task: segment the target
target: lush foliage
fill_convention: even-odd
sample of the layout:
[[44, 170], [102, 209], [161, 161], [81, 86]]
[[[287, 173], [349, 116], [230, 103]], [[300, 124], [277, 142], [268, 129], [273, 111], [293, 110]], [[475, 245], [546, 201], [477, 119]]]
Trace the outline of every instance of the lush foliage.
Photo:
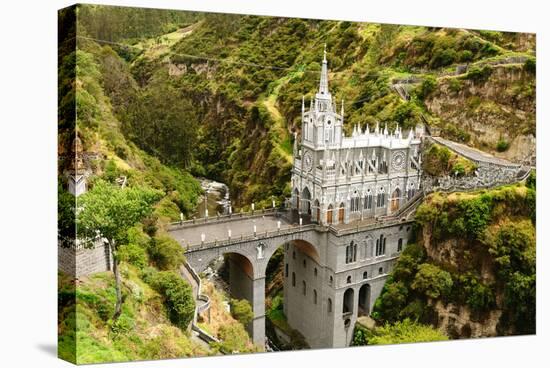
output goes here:
[[423, 325], [407, 319], [391, 324], [386, 324], [381, 327], [377, 327], [373, 330], [366, 329], [360, 325], [356, 325], [352, 342], [353, 346], [370, 345], [380, 345], [406, 343], [441, 341], [448, 340], [448, 337], [440, 331], [428, 325]]
[[[430, 300], [458, 306], [467, 306], [478, 320], [483, 320], [489, 311], [500, 309], [503, 313], [497, 327], [502, 334], [517, 333], [533, 333], [535, 329], [536, 286], [535, 281], [535, 230], [534, 223], [535, 174], [531, 174], [526, 185], [519, 184], [476, 193], [433, 194], [418, 208], [416, 218], [421, 226], [422, 239], [420, 245], [409, 245], [402, 254], [375, 304], [372, 317], [381, 322], [394, 322], [408, 318], [426, 323], [438, 323], [430, 306]], [[452, 246], [452, 254], [443, 249], [448, 246]], [[427, 253], [437, 256], [428, 258]]]
[[436, 144], [432, 144], [423, 155], [423, 168], [426, 173], [433, 176], [455, 175], [456, 176], [472, 175], [477, 167], [473, 162], [452, 152], [447, 148]]
[[148, 283], [164, 297], [166, 307], [168, 311], [169, 317], [173, 324], [184, 330], [185, 330], [193, 318], [195, 307], [195, 303], [191, 287], [187, 282], [185, 282], [179, 274], [173, 271], [162, 271], [160, 272], [153, 272], [145, 277]]
[[232, 316], [237, 320], [244, 326], [247, 326], [252, 320], [254, 316], [250, 303], [245, 299], [231, 299], [230, 303], [231, 311]]
[[168, 235], [160, 235], [153, 238], [149, 249], [150, 251], [151, 257], [158, 269], [165, 270], [174, 270], [179, 268], [183, 263], [185, 259], [181, 245], [178, 242]]
[[153, 212], [152, 204], [160, 198], [161, 193], [147, 188], [129, 187], [122, 189], [103, 181], [97, 181], [89, 191], [79, 197], [77, 204], [79, 209], [76, 222], [78, 235], [85, 239], [95, 239], [98, 233], [109, 240], [113, 246], [126, 243], [129, 229]]

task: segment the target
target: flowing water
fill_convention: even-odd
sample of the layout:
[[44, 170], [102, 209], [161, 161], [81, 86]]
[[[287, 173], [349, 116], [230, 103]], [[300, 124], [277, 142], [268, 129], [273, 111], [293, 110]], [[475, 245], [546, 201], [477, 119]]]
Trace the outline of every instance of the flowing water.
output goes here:
[[218, 215], [224, 215], [229, 213], [229, 207], [231, 204], [229, 189], [226, 184], [205, 178], [200, 178], [201, 186], [205, 192], [203, 198], [199, 203], [195, 215], [196, 218], [202, 218], [206, 217], [206, 209], [208, 209], [208, 216], [211, 217]]

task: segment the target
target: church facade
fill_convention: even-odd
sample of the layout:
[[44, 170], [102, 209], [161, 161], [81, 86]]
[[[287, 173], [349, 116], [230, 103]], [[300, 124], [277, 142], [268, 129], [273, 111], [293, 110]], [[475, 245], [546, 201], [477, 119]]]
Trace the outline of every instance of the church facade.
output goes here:
[[413, 129], [404, 134], [399, 127], [391, 132], [377, 124], [376, 128], [371, 131], [368, 126], [364, 130], [356, 125], [351, 136], [346, 136], [344, 132], [344, 106], [342, 102], [339, 114], [328, 87], [328, 70], [325, 50], [322, 66], [319, 89], [307, 110], [302, 100], [302, 132], [299, 144], [295, 136], [294, 149], [294, 162], [292, 172], [292, 208], [305, 215], [310, 215], [312, 220], [324, 225], [337, 224], [347, 224], [353, 221], [390, 215], [409, 201], [419, 189], [421, 168], [420, 147], [420, 140]]

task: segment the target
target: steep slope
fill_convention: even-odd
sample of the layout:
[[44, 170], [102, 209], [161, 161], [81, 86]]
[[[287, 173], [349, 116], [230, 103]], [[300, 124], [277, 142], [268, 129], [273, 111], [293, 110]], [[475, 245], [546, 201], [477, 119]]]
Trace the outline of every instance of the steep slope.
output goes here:
[[[154, 131], [139, 138], [136, 133], [155, 125], [155, 119], [148, 118], [146, 112], [133, 106], [146, 106], [149, 110], [168, 96], [168, 100], [180, 101], [185, 106], [172, 112], [187, 123], [184, 138], [199, 149], [183, 153], [179, 160], [195, 174], [227, 182], [237, 207], [246, 206], [253, 202], [268, 206], [273, 195], [282, 200], [288, 193], [292, 132], [300, 130], [301, 99], [305, 95], [306, 107], [317, 87], [323, 48], [326, 42], [328, 53], [331, 91], [339, 106], [343, 98], [348, 131], [355, 124], [387, 123], [391, 129], [397, 124], [406, 128], [425, 122], [440, 128], [442, 136], [468, 141], [483, 149], [494, 151], [498, 148], [510, 159], [519, 159], [519, 151], [533, 143], [530, 137], [534, 134], [534, 79], [532, 71], [522, 71], [524, 61], [503, 67], [495, 67], [495, 72], [484, 81], [472, 81], [471, 69], [466, 76], [455, 75], [457, 65], [495, 63], [512, 58], [534, 61], [534, 35], [487, 31], [390, 25], [204, 13], [198, 14], [180, 12], [180, 29], [150, 38], [122, 38], [116, 29], [110, 39], [117, 36], [120, 44], [111, 45], [125, 60], [137, 84], [137, 98], [123, 107], [119, 118], [127, 128], [124, 133], [140, 147], [167, 162], [175, 162], [161, 142], [156, 143]], [[392, 87], [404, 80], [410, 100], [405, 102]], [[101, 39], [99, 31], [86, 29], [87, 24], [82, 24], [92, 37]], [[508, 97], [502, 102], [499, 97], [503, 90]]]
[[417, 244], [409, 245], [399, 260], [375, 305], [373, 315], [379, 322], [394, 322], [408, 318], [431, 324], [443, 331], [452, 338], [481, 337], [535, 333], [536, 280], [535, 265], [535, 180], [533, 174], [526, 183], [473, 193], [431, 194], [416, 212], [419, 224]]

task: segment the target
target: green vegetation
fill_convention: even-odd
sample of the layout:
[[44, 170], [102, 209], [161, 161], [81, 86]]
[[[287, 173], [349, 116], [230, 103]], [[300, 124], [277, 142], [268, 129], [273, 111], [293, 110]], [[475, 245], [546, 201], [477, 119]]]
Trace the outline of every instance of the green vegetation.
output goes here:
[[79, 197], [79, 208], [83, 208], [78, 214], [76, 224], [80, 239], [88, 239], [88, 246], [92, 247], [98, 234], [107, 239], [113, 258], [113, 270], [115, 277], [115, 282], [117, 299], [113, 317], [116, 321], [121, 312], [122, 300], [120, 281], [118, 252], [121, 246], [128, 243], [128, 230], [137, 223], [152, 213], [152, 204], [159, 199], [161, 193], [149, 189], [133, 187], [121, 189], [102, 181], [97, 181], [91, 190]]
[[173, 324], [179, 327], [180, 329], [185, 330], [193, 318], [195, 307], [194, 299], [190, 285], [177, 273], [173, 271], [168, 271], [154, 272], [146, 274], [145, 281], [148, 283], [164, 297], [166, 307], [169, 313], [169, 317]]
[[497, 142], [496, 149], [498, 152], [502, 152], [506, 151], [509, 147], [509, 142], [503, 139], [501, 139]]
[[246, 327], [252, 320], [254, 316], [250, 303], [245, 299], [237, 300], [239, 299], [231, 299], [230, 302], [231, 312], [232, 316], [244, 326]]
[[177, 270], [184, 263], [185, 259], [181, 245], [178, 242], [168, 235], [162, 234], [151, 239], [150, 250], [151, 258], [158, 269], [163, 270]]
[[192, 342], [182, 330], [172, 325], [167, 318], [168, 312], [162, 301], [163, 297], [141, 279], [136, 269], [123, 263], [121, 267], [122, 280], [122, 292], [124, 301], [121, 313], [117, 320], [112, 319], [116, 301], [116, 292], [114, 279], [110, 273], [99, 273], [89, 277], [81, 278], [75, 294], [74, 282], [62, 274], [59, 275], [59, 291], [58, 295], [60, 324], [59, 325], [59, 357], [80, 364], [150, 359], [162, 359], [205, 355], [206, 353], [201, 347]]
[[352, 346], [373, 345], [380, 345], [406, 343], [425, 342], [441, 341], [448, 340], [447, 336], [438, 330], [428, 325], [422, 325], [409, 319], [405, 319], [394, 324], [386, 324], [381, 327], [376, 327], [372, 330], [366, 328], [359, 324], [356, 325], [352, 342]]
[[472, 175], [477, 167], [473, 162], [452, 152], [447, 148], [436, 144], [432, 144], [423, 155], [423, 168], [426, 173], [433, 176], [440, 176], [451, 175], [459, 176]]
[[[535, 174], [531, 174], [526, 185], [520, 184], [472, 193], [433, 194], [418, 208], [416, 218], [419, 224], [421, 237], [418, 244], [407, 245], [374, 305], [372, 317], [380, 323], [393, 323], [407, 319], [424, 323], [438, 325], [437, 313], [434, 307], [435, 302], [469, 308], [475, 321], [483, 321], [489, 311], [502, 310], [502, 315], [496, 327], [500, 334], [514, 334], [533, 333], [535, 329], [535, 231], [534, 222], [535, 188]], [[462, 333], [469, 337], [468, 332], [452, 332], [450, 337], [460, 337]], [[452, 254], [445, 250], [448, 246], [452, 246]]]

